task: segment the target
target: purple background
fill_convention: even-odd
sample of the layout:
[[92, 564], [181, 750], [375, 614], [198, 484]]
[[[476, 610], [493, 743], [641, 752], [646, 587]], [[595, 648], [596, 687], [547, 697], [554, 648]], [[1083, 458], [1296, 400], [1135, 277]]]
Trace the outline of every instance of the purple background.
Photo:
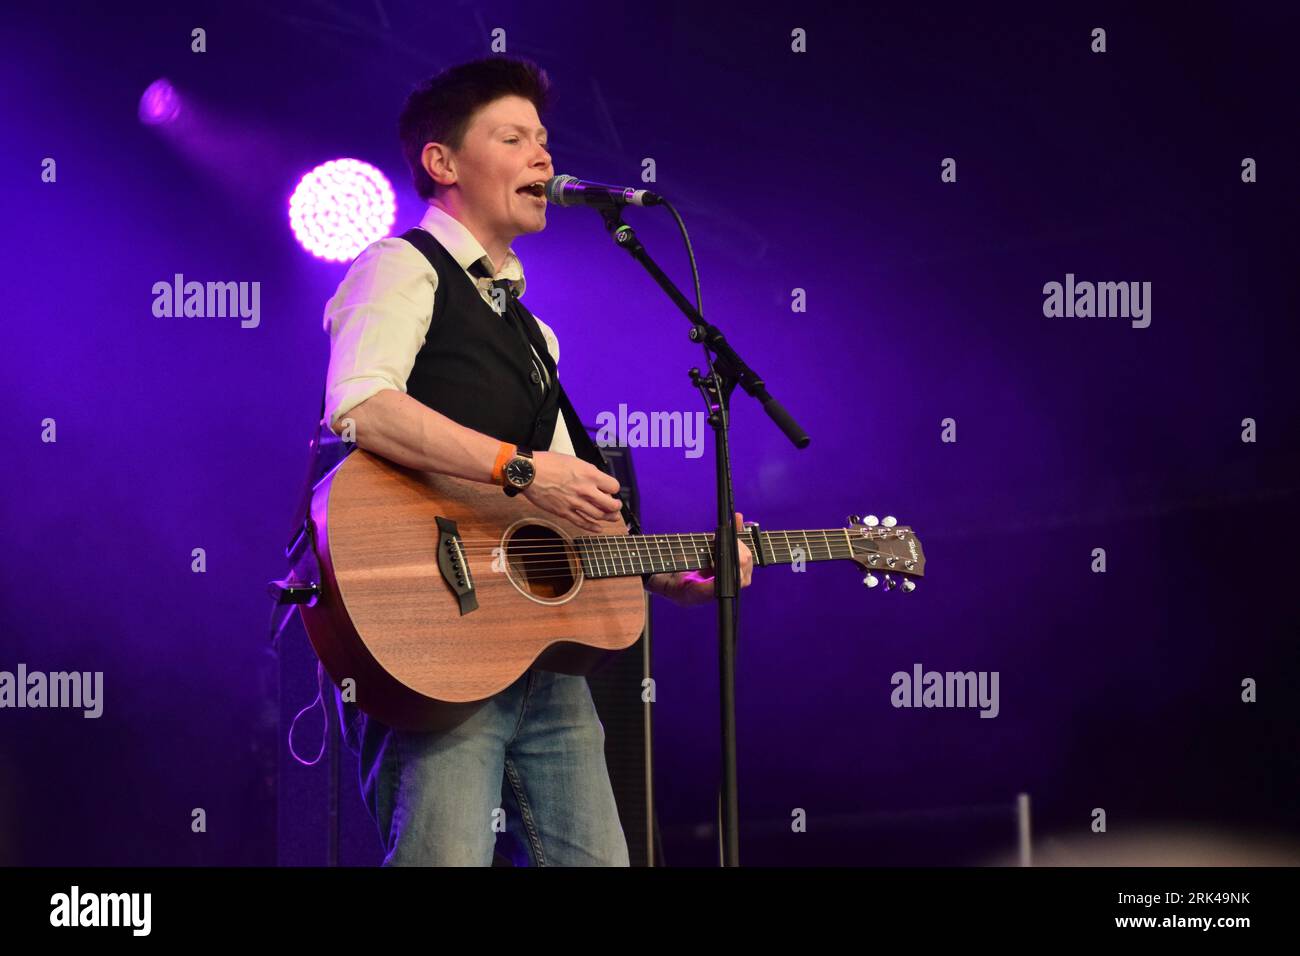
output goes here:
[[[559, 92], [549, 126], [557, 170], [609, 183], [638, 183], [644, 156], [687, 221], [702, 271], [704, 308], [814, 439], [798, 452], [744, 396], [736, 398], [733, 446], [739, 509], [768, 528], [838, 527], [849, 512], [895, 514], [921, 535], [930, 569], [915, 595], [869, 593], [846, 563], [761, 571], [744, 595], [738, 681], [742, 820], [759, 828], [743, 850], [747, 863], [953, 861], [952, 832], [862, 828], [893, 813], [1010, 804], [1020, 790], [1033, 795], [1037, 833], [1087, 837], [1092, 807], [1106, 807], [1112, 835], [1163, 822], [1297, 837], [1295, 561], [1298, 425], [1292, 326], [1297, 316], [1293, 16], [1258, 8], [1195, 19], [1085, 5], [1056, 13], [854, 12], [834, 4], [725, 12], [701, 4], [469, 6], [386, 0], [381, 4], [164, 5], [110, 18], [89, 4], [15, 13], [0, 56], [7, 391], [0, 669], [104, 671], [105, 713], [0, 710], [0, 864], [273, 863], [276, 686], [264, 582], [278, 576], [328, 355], [321, 308], [346, 269], [303, 253], [287, 228], [286, 196], [311, 165], [344, 155], [378, 164], [398, 188], [398, 233], [422, 215], [396, 145], [395, 116], [408, 87], [442, 66], [486, 54], [488, 30], [506, 27], [510, 52], [539, 60]], [[558, 331], [566, 386], [585, 418], [616, 408], [696, 411], [685, 371], [700, 361], [680, 316], [588, 210], [551, 210], [547, 231], [516, 243], [529, 279], [526, 303]], [[656, 602], [658, 798], [669, 862], [711, 862], [689, 827], [712, 819], [718, 755], [714, 615]], [[636, 451], [646, 531], [705, 531], [713, 510], [712, 445], [696, 460], [673, 448]], [[928, 669], [1000, 671], [1001, 714], [891, 708], [890, 675], [920, 662]], [[237, 319], [153, 318], [151, 285], [179, 271], [189, 279], [262, 282], [261, 327], [242, 330]], [[1152, 282], [1152, 321], [1044, 318], [1042, 285], [1077, 278]], [[186, 148], [135, 118], [140, 92], [166, 75], [186, 99]], [[689, 289], [683, 248], [668, 214], [638, 209], [626, 217], [669, 274]], [[809, 811], [809, 835], [788, 833], [791, 808]], [[1109, 53], [1089, 52], [1092, 27], [1107, 28]], [[345, 752], [345, 797], [355, 801], [355, 759]], [[808, 54], [789, 52], [791, 28], [808, 30]], [[1089, 573], [1092, 548], [1107, 548], [1108, 574]], [[1243, 677], [1259, 681], [1259, 703], [1239, 702]], [[1259, 183], [1240, 182], [1242, 157], [1259, 161]], [[208, 833], [190, 833], [191, 808], [207, 808]], [[940, 443], [940, 420], [957, 419], [958, 443]], [[193, 26], [206, 28], [208, 53], [189, 52]], [[207, 549], [207, 574], [190, 572], [191, 548]], [[940, 161], [957, 159], [958, 183], [940, 183]], [[1244, 417], [1258, 420], [1258, 443], [1239, 441]], [[45, 156], [58, 160], [57, 184], [39, 181]], [[807, 313], [790, 312], [792, 288], [807, 289]], [[45, 417], [58, 420], [57, 444], [39, 441]]]

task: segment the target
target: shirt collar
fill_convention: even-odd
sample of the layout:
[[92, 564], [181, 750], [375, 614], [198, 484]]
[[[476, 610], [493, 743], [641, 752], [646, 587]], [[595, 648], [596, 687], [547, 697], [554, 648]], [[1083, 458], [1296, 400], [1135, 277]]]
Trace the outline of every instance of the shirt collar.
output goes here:
[[[492, 273], [493, 267], [490, 259], [480, 243], [464, 224], [437, 206], [430, 204], [419, 225], [433, 236], [448, 252], [461, 268], [468, 272], [470, 266], [481, 260], [487, 271]], [[509, 279], [517, 296], [523, 296], [526, 284], [521, 262], [510, 247], [503, 268], [492, 276], [493, 279]], [[477, 279], [471, 275], [471, 279], [478, 284], [488, 284], [489, 279]]]

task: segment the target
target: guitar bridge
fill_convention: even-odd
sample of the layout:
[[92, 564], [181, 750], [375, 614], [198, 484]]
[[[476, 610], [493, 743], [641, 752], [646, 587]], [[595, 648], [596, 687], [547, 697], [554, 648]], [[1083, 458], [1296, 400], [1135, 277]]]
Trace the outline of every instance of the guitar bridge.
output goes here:
[[440, 516], [435, 519], [439, 530], [437, 553], [438, 566], [444, 581], [458, 600], [461, 615], [463, 616], [479, 608], [469, 566], [461, 542], [456, 522]]

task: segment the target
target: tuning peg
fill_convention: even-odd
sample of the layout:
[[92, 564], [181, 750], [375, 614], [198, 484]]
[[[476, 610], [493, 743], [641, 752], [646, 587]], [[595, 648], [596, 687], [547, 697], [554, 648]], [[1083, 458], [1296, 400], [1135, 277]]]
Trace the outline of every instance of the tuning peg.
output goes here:
[[897, 523], [896, 517], [890, 516], [886, 516], [881, 523], [885, 527], [890, 528], [894, 527]]
[[874, 588], [878, 586], [879, 580], [874, 574], [868, 573], [863, 580], [863, 584], [869, 588]]
[[884, 575], [885, 583], [885, 590], [893, 590], [897, 585], [897, 583], [890, 574]]
[[869, 514], [863, 518], [863, 524], [869, 527], [875, 527], [880, 523], [877, 516]]
[[915, 580], [908, 579], [903, 581], [900, 587], [903, 593], [912, 593], [917, 587]]
[[856, 514], [852, 514], [845, 519], [847, 524], [852, 526], [861, 524], [862, 520], [861, 516]]

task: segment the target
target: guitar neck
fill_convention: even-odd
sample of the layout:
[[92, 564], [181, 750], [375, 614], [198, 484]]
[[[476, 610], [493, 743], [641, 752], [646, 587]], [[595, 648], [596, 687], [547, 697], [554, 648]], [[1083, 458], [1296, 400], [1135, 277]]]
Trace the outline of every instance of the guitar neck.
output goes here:
[[[716, 533], [697, 534], [625, 535], [578, 536], [574, 539], [585, 573], [594, 578], [638, 575], [712, 568]], [[737, 534], [754, 555], [756, 565], [788, 565], [800, 561], [809, 562], [848, 559], [855, 553], [846, 529], [770, 531], [755, 532], [748, 529]]]

